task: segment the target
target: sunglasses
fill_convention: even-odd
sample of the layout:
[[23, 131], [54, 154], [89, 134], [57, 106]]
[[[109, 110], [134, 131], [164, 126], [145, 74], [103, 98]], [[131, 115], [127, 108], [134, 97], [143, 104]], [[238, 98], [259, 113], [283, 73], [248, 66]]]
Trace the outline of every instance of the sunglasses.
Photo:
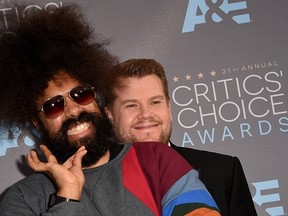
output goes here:
[[64, 94], [69, 93], [68, 95], [72, 100], [80, 105], [86, 105], [91, 103], [95, 100], [96, 94], [93, 87], [88, 84], [84, 84], [76, 87], [68, 91], [63, 93], [62, 95], [58, 95], [48, 99], [44, 102], [39, 112], [43, 112], [46, 118], [51, 119], [57, 118], [59, 116], [63, 114], [65, 105], [65, 99]]

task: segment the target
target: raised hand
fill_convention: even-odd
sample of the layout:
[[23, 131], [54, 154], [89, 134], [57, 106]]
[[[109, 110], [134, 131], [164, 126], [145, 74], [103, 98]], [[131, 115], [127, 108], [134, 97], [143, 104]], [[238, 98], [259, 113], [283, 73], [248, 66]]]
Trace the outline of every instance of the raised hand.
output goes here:
[[55, 157], [48, 148], [44, 145], [40, 145], [40, 148], [43, 152], [48, 162], [43, 162], [39, 160], [37, 153], [33, 150], [27, 156], [27, 161], [29, 165], [34, 171], [39, 172], [45, 172], [51, 177], [58, 187], [57, 195], [73, 199], [80, 200], [81, 195], [85, 179], [82, 169], [82, 160], [83, 156], [87, 153], [87, 151], [84, 146], [80, 147], [75, 154], [68, 159], [64, 164], [59, 164]]

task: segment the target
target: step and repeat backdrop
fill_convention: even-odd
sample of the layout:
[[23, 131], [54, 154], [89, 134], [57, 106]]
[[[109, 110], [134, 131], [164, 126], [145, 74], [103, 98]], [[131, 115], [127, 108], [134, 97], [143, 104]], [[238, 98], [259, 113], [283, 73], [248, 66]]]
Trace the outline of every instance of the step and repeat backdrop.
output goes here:
[[[258, 215], [265, 216], [287, 215], [288, 207], [288, 164], [287, 160], [288, 148], [288, 98], [288, 42], [288, 0], [136, 0], [124, 0], [120, 1], [110, 0], [101, 1], [93, 0], [76, 1], [83, 9], [87, 18], [97, 33], [111, 39], [110, 51], [123, 61], [132, 58], [154, 58], [164, 66], [168, 76], [173, 114], [173, 126], [172, 141], [179, 146], [207, 150], [239, 157], [243, 166]], [[1, 195], [11, 185], [31, 173], [25, 162], [25, 156], [31, 148], [35, 148], [42, 141], [39, 133], [28, 124], [17, 126], [13, 139], [8, 139], [9, 135], [3, 129], [0, 133], [0, 191]], [[32, 9], [43, 10], [61, 6], [72, 1], [51, 1], [38, 0], [21, 10], [13, 4], [17, 1], [3, 0], [0, 3], [0, 24], [1, 32], [9, 30], [9, 20], [25, 15]]]

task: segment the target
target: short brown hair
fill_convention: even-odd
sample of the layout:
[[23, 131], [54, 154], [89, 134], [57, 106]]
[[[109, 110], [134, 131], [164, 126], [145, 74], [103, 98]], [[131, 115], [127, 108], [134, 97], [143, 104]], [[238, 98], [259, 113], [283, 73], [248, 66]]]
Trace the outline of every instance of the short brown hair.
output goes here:
[[107, 88], [105, 88], [104, 92], [105, 101], [107, 106], [111, 106], [116, 98], [115, 89], [119, 89], [125, 87], [125, 85], [122, 80], [129, 77], [140, 78], [149, 75], [156, 75], [161, 81], [163, 88], [164, 94], [168, 101], [170, 100], [169, 96], [168, 83], [163, 66], [154, 59], [130, 59], [115, 66], [106, 78], [106, 84]]

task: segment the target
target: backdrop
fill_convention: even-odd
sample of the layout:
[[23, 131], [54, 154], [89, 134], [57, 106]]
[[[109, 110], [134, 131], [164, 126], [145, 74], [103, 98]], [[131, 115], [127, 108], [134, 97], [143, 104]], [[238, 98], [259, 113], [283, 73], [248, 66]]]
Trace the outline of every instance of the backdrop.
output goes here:
[[[206, 150], [238, 156], [242, 162], [257, 211], [259, 215], [287, 215], [288, 205], [288, 173], [286, 156], [288, 152], [287, 138], [288, 126], [287, 104], [288, 76], [287, 72], [288, 62], [288, 26], [288, 1], [284, 0], [160, 0], [129, 0], [115, 1], [79, 0], [78, 2], [97, 32], [112, 40], [110, 47], [111, 52], [119, 56], [121, 61], [131, 58], [154, 58], [162, 64], [166, 70], [169, 82], [174, 124], [172, 138], [173, 143], [181, 146]], [[14, 140], [7, 140], [8, 134], [2, 130], [0, 142], [0, 194], [12, 184], [30, 173], [23, 159], [24, 155], [40, 141], [39, 134], [28, 125], [18, 126]], [[9, 19], [15, 19], [32, 9], [51, 9], [73, 1], [48, 1], [40, 0], [23, 10], [11, 5], [15, 0], [4, 0], [0, 2], [1, 12], [0, 23], [1, 31], [9, 29]]]

